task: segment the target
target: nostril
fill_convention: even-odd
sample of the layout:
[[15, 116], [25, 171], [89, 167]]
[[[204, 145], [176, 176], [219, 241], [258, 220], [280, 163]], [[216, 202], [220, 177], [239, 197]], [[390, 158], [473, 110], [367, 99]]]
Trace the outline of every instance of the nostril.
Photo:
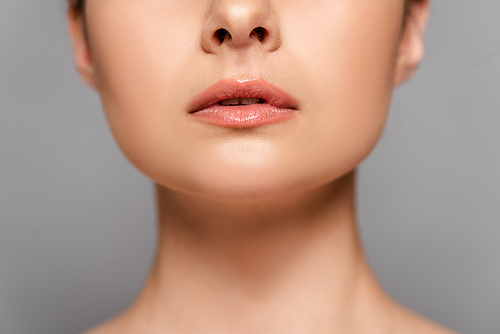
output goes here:
[[223, 28], [216, 30], [215, 34], [221, 43], [223, 43], [226, 38], [229, 39], [231, 39], [231, 34], [225, 29], [221, 29]]
[[262, 27], [258, 27], [254, 29], [253, 29], [251, 33], [250, 32], [250, 37], [254, 36], [258, 36], [257, 37], [259, 41], [263, 41], [264, 38], [266, 34], [266, 29]]

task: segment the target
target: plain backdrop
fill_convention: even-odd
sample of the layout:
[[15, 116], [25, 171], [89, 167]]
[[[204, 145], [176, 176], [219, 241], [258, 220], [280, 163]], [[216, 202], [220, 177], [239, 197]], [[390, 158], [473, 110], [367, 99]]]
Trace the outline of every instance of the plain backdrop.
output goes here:
[[[152, 184], [125, 160], [110, 135], [96, 94], [82, 84], [74, 71], [64, 18], [65, 1], [0, 0], [0, 334], [58, 334], [79, 333], [114, 315], [132, 301], [147, 274], [155, 244], [155, 211]], [[500, 334], [500, 0], [435, 0], [432, 4], [432, 15], [426, 39], [428, 54], [417, 75], [396, 92], [387, 128], [377, 148], [359, 169], [359, 215], [364, 244], [373, 267], [385, 288], [399, 301], [420, 313], [460, 332], [474, 334]]]

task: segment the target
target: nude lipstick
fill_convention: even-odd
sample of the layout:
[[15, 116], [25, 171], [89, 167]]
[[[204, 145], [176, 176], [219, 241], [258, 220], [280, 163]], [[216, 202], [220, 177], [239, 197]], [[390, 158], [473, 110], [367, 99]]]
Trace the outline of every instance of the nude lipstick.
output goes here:
[[208, 88], [193, 99], [189, 106], [189, 116], [198, 121], [203, 123], [225, 127], [234, 127], [238, 128], [251, 127], [267, 124], [282, 122], [295, 116], [297, 109], [297, 104], [296, 100], [284, 91], [262, 79], [249, 79], [243, 80], [227, 79], [223, 79]]

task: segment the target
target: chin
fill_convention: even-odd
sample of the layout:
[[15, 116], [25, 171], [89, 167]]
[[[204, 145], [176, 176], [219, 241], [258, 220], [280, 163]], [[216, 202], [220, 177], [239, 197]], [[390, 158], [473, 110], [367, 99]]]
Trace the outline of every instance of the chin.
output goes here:
[[251, 203], [269, 201], [282, 198], [292, 197], [334, 181], [354, 170], [355, 165], [336, 169], [329, 166], [318, 164], [313, 168], [305, 168], [300, 164], [277, 164], [275, 160], [266, 164], [229, 164], [219, 163], [212, 166], [208, 163], [204, 164], [205, 168], [198, 168], [194, 166], [190, 169], [185, 169], [181, 177], [172, 178], [172, 174], [162, 176], [158, 175], [149, 175], [155, 182], [161, 186], [177, 192], [214, 201], [225, 203]]
[[254, 202], [270, 200], [301, 190], [296, 179], [293, 175], [277, 175], [278, 170], [262, 169], [253, 169], [248, 166], [233, 169], [229, 166], [225, 166], [217, 170], [203, 169], [186, 176], [185, 182], [162, 182], [159, 179], [159, 184], [170, 189], [198, 197], [202, 197], [211, 200], [223, 202]]

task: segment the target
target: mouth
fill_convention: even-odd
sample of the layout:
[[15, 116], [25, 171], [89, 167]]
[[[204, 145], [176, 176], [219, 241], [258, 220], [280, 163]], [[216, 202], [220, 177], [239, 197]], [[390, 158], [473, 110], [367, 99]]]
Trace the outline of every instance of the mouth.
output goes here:
[[262, 104], [267, 102], [263, 99], [258, 97], [244, 98], [239, 97], [235, 98], [227, 99], [219, 101], [219, 105], [226, 106], [236, 106], [241, 105]]
[[225, 79], [216, 83], [195, 97], [188, 108], [190, 117], [203, 123], [227, 127], [249, 127], [279, 122], [284, 121], [294, 116], [297, 110], [297, 101], [287, 93], [275, 86], [261, 79], [238, 80], [230, 79]]

